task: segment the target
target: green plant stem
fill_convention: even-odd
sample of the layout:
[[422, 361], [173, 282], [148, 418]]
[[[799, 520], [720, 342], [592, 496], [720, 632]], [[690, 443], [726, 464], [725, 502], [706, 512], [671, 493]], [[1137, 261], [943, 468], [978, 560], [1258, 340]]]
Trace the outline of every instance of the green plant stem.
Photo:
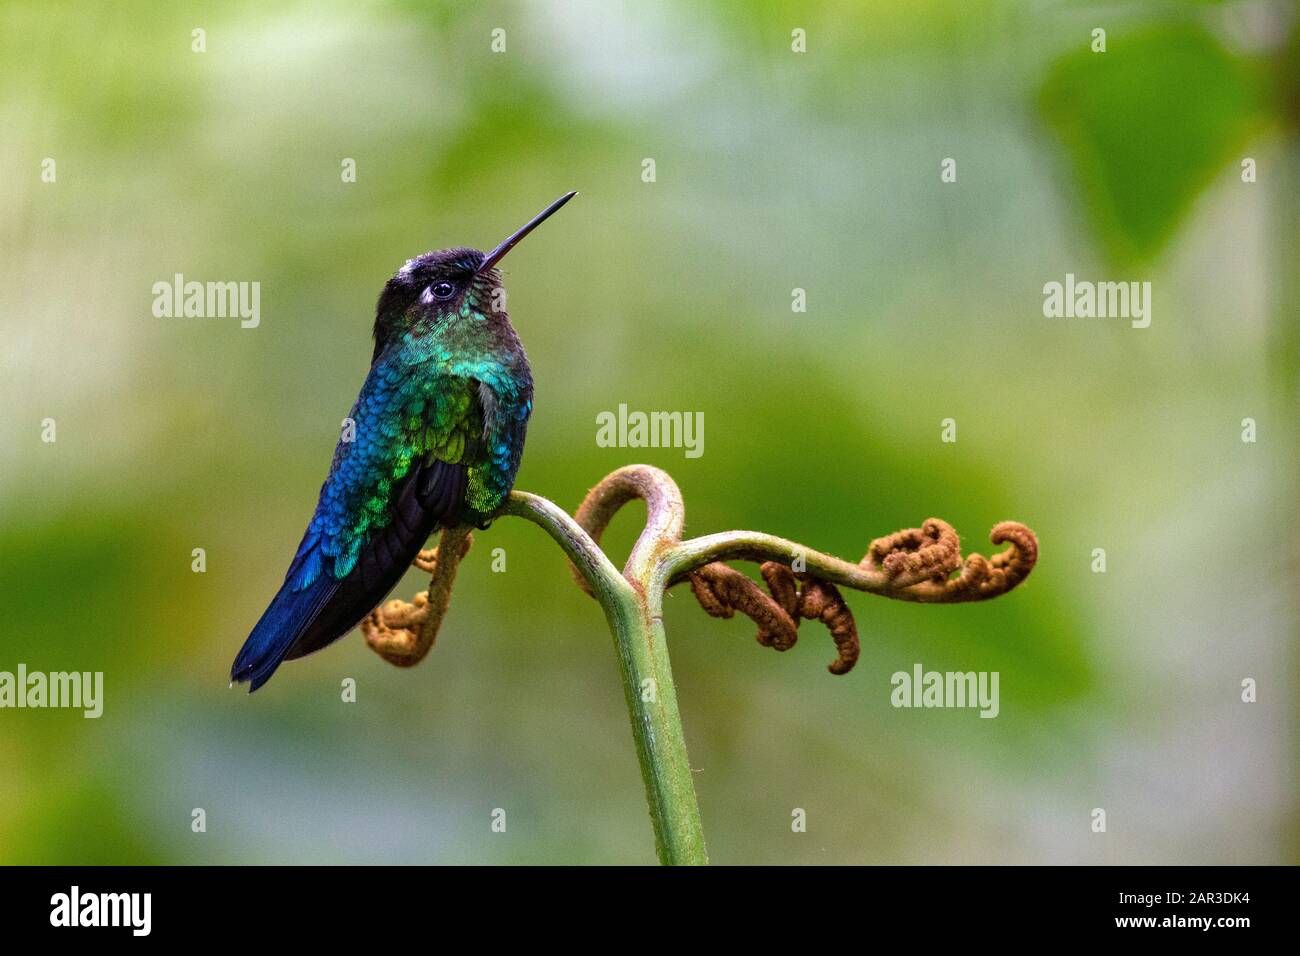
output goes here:
[[[1011, 548], [988, 559], [973, 553], [962, 562], [956, 532], [942, 521], [930, 518], [923, 529], [910, 529], [873, 542], [870, 554], [880, 549], [886, 563], [900, 557], [887, 572], [866, 559], [856, 565], [769, 534], [736, 530], [682, 541], [684, 507], [679, 489], [667, 473], [648, 465], [629, 465], [612, 472], [590, 490], [573, 517], [542, 496], [513, 491], [503, 513], [522, 517], [544, 528], [569, 557], [578, 585], [599, 601], [613, 635], [660, 861], [666, 864], [707, 864], [699, 809], [678, 709], [662, 617], [663, 597], [667, 589], [705, 565], [735, 559], [778, 562], [822, 581], [901, 600], [934, 603], [986, 600], [1018, 586], [1037, 562], [1038, 544], [1033, 532], [1017, 522], [1002, 522], [991, 530], [993, 543], [1010, 542]], [[647, 520], [621, 574], [598, 544], [614, 513], [634, 498], [646, 501]], [[857, 656], [857, 635], [851, 619], [834, 625], [822, 606], [814, 612], [837, 634], [836, 645], [849, 644], [855, 649], [846, 666], [834, 673], [845, 673]], [[731, 607], [758, 619], [753, 612], [739, 605]], [[957, 578], [948, 577], [960, 565]]]
[[561, 547], [581, 573], [604, 611], [614, 639], [660, 862], [673, 865], [707, 863], [701, 819], [680, 718], [662, 620], [662, 577], [655, 562], [647, 562], [645, 570], [630, 579], [621, 574], [591, 537], [568, 514], [543, 497], [515, 491], [504, 511], [540, 525]]

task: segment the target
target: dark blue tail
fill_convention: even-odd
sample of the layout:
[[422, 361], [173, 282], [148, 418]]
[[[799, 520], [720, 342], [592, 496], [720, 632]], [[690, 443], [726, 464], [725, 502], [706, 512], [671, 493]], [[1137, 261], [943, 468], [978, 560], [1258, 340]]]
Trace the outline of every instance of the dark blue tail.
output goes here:
[[295, 593], [288, 580], [277, 594], [250, 634], [236, 658], [231, 671], [231, 682], [250, 682], [250, 691], [255, 691], [269, 680], [296, 642], [316, 623], [338, 587], [338, 581], [325, 573], [308, 587]]

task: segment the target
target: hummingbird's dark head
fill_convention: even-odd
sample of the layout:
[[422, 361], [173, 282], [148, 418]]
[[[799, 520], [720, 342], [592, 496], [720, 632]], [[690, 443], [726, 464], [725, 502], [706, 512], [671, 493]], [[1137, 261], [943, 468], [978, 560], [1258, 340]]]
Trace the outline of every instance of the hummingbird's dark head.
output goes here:
[[484, 253], [471, 249], [457, 249], [432, 251], [408, 260], [387, 282], [377, 302], [375, 332], [377, 353], [395, 336], [412, 329], [422, 323], [432, 326], [457, 313], [469, 299], [480, 299], [495, 276], [487, 274], [480, 275], [478, 271], [485, 257]]
[[388, 345], [406, 333], [435, 334], [455, 324], [457, 319], [485, 319], [493, 324], [508, 323], [500, 274], [495, 266], [517, 243], [576, 194], [570, 191], [488, 253], [466, 248], [431, 251], [407, 261], [385, 285], [376, 306], [374, 362]]

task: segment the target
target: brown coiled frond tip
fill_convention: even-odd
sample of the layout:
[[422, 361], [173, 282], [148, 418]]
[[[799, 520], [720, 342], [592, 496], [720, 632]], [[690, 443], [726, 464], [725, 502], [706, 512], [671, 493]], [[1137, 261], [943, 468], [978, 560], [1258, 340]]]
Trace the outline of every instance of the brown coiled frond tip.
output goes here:
[[[950, 525], [940, 519], [930, 518], [918, 529], [908, 529], [873, 541], [861, 565], [883, 572], [888, 581], [887, 596], [924, 603], [951, 603], [990, 599], [1011, 590], [1027, 577], [1038, 560], [1038, 542], [1033, 532], [1021, 523], [1007, 521], [993, 527], [990, 537], [994, 544], [1010, 543], [1011, 547], [989, 558], [973, 553], [962, 561], [959, 536]], [[959, 569], [957, 577], [950, 576]]]
[[714, 562], [693, 571], [688, 578], [692, 592], [706, 613], [718, 618], [732, 618], [736, 612], [743, 613], [758, 625], [756, 640], [761, 645], [783, 652], [796, 644], [798, 623], [803, 619], [817, 619], [828, 628], [837, 650], [837, 658], [827, 668], [834, 674], [847, 674], [857, 661], [860, 649], [856, 626], [851, 613], [835, 585], [793, 571], [782, 563], [771, 561], [760, 564], [760, 572], [771, 593], [765, 593], [751, 578], [721, 562]]
[[930, 518], [918, 529], [906, 529], [872, 541], [865, 558], [884, 572], [894, 586], [903, 587], [925, 580], [942, 581], [961, 565], [959, 537], [952, 527], [939, 519]]
[[360, 628], [368, 646], [388, 662], [398, 667], [410, 667], [422, 661], [434, 644], [443, 619], [449, 607], [452, 589], [458, 567], [472, 545], [472, 535], [467, 527], [443, 529], [437, 548], [421, 550], [412, 563], [417, 568], [431, 574], [430, 589], [416, 595], [410, 603], [395, 598], [377, 608], [361, 622]]

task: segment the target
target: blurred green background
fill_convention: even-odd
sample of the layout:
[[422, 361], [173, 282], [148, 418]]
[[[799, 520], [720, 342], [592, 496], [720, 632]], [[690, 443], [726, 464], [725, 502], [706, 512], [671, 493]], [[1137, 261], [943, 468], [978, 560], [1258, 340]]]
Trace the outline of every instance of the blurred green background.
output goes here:
[[[477, 538], [434, 653], [408, 672], [381, 663], [356, 634], [282, 672], [253, 698], [226, 687], [229, 662], [281, 580], [368, 362], [373, 303], [385, 279], [410, 255], [448, 245], [490, 246], [567, 188], [582, 194], [507, 260], [510, 309], [534, 365], [538, 397], [518, 485], [571, 509], [602, 474], [638, 459], [669, 469], [685, 493], [689, 533], [752, 527], [856, 559], [872, 538], [941, 515], [986, 555], [988, 528], [1011, 517], [1038, 531], [1043, 561], [1022, 589], [986, 605], [919, 607], [851, 594], [864, 652], [851, 676], [830, 677], [831, 642], [810, 622], [784, 656], [755, 645], [750, 622], [707, 619], [683, 588], [668, 601], [667, 634], [712, 859], [724, 863], [1295, 863], [1297, 126], [1296, 11], [1292, 3], [747, 2], [640, 4], [588, 3], [5, 3], [0, 9], [0, 670], [103, 670], [106, 712], [0, 710], [0, 861], [8, 863], [653, 862], [653, 845], [612, 646], [597, 607], [572, 585], [558, 549], [534, 526], [508, 518]], [[888, 676], [919, 661], [928, 668], [1001, 672], [1001, 715], [892, 709]], [[1043, 318], [1042, 286], [1065, 277], [1153, 282], [1153, 323]], [[180, 272], [190, 279], [261, 282], [261, 323], [153, 317], [151, 286]], [[597, 448], [595, 415], [618, 407], [705, 412], [705, 451]], [[619, 517], [606, 545], [621, 563], [641, 515]], [[396, 594], [407, 599], [428, 582], [412, 571]], [[957, 419], [958, 443], [940, 443], [940, 420]], [[1108, 833], [1090, 832], [1091, 808], [1107, 809]], [[1240, 702], [1244, 677], [1259, 681], [1259, 702]], [[808, 833], [791, 833], [792, 808], [807, 810]], [[957, 159], [957, 183], [939, 182], [945, 157]], [[1258, 442], [1241, 442], [1244, 417], [1258, 421]], [[506, 549], [507, 572], [490, 571], [492, 548]], [[1092, 573], [1093, 548], [1107, 549], [1107, 573]], [[791, 312], [793, 288], [807, 290], [807, 313]], [[1091, 52], [1093, 28], [1107, 29], [1107, 52]], [[357, 703], [339, 700], [346, 677], [358, 681]], [[507, 833], [489, 830], [496, 807], [507, 809]], [[806, 30], [807, 53], [791, 52], [792, 29]], [[342, 159], [356, 159], [357, 182], [341, 182]], [[192, 809], [206, 810], [207, 832], [191, 832]]]

